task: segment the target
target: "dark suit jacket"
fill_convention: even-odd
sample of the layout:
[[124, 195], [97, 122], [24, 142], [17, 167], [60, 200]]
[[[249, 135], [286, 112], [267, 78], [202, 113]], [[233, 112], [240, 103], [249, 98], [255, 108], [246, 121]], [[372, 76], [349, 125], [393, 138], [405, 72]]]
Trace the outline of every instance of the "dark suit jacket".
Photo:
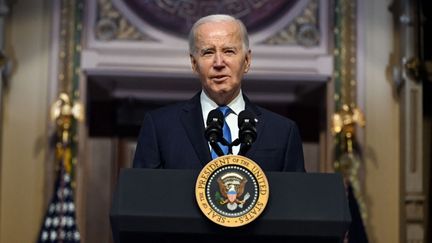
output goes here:
[[[205, 129], [200, 101], [200, 92], [190, 100], [146, 113], [139, 136], [133, 163], [133, 167], [138, 168], [196, 169], [202, 169], [205, 164], [212, 160], [208, 143], [203, 135]], [[268, 171], [305, 171], [301, 139], [297, 127], [293, 121], [262, 108], [255, 106], [244, 96], [246, 108], [256, 114], [258, 120], [257, 127], [257, 139], [246, 154], [247, 157], [258, 163], [263, 170]]]

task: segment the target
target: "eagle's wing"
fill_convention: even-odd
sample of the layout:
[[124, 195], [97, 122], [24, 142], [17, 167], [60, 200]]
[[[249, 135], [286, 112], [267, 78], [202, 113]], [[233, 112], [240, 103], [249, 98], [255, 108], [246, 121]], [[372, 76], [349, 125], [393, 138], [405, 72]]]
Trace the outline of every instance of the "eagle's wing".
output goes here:
[[245, 178], [243, 178], [238, 187], [237, 196], [239, 197], [243, 194], [245, 185], [248, 180]]
[[219, 187], [220, 192], [224, 198], [227, 198], [227, 189], [221, 178], [219, 177], [217, 180]]

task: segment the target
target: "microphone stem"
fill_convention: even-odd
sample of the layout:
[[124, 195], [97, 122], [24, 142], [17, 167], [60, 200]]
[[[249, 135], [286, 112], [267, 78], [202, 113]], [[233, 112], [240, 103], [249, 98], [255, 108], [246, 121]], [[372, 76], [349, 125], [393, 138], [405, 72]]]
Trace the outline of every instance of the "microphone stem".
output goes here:
[[212, 148], [218, 156], [219, 158], [219, 156], [223, 156], [224, 154], [222, 150], [218, 144], [217, 142], [210, 142], [210, 144]]

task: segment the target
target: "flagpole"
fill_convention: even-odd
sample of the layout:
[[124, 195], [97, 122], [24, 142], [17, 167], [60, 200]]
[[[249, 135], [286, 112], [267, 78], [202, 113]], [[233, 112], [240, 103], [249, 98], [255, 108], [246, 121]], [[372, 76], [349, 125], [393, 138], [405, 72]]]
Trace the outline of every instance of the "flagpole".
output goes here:
[[356, 135], [358, 128], [364, 127], [366, 123], [364, 115], [357, 105], [357, 31], [356, 27], [357, 19], [357, 0], [335, 0], [334, 43], [334, 72], [333, 76], [334, 86], [334, 96], [335, 112], [332, 117], [332, 124], [331, 131], [334, 137], [334, 162], [333, 167], [335, 171], [342, 174], [346, 183], [347, 195], [350, 202], [350, 209], [353, 220], [348, 233], [346, 240], [359, 240], [359, 242], [367, 242], [367, 235], [364, 227], [367, 217], [366, 205], [364, 201], [361, 186], [360, 174], [362, 163], [362, 156], [360, 146]]

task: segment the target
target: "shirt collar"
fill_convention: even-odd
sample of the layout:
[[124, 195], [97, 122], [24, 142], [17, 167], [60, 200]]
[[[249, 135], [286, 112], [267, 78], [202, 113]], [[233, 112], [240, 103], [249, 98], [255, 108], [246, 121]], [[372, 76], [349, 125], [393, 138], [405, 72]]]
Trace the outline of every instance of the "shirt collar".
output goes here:
[[[203, 89], [200, 96], [200, 99], [201, 105], [204, 121], [205, 123], [207, 119], [208, 113], [212, 110], [218, 108], [218, 105], [206, 95], [206, 94]], [[237, 115], [242, 111], [245, 109], [245, 102], [242, 93], [241, 89], [239, 93], [227, 106], [230, 107], [234, 114]]]

